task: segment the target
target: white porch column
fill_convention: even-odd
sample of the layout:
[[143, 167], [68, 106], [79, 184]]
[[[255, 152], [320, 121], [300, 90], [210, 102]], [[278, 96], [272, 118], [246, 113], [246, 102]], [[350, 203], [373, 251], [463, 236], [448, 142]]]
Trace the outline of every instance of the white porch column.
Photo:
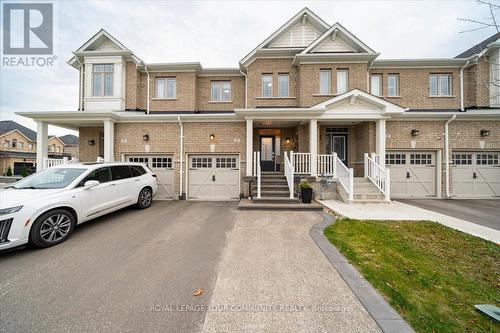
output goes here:
[[44, 169], [44, 161], [48, 156], [48, 126], [46, 122], [40, 121], [36, 121], [37, 127], [37, 132], [36, 138], [37, 136], [36, 151], [36, 172], [40, 171]]
[[311, 165], [310, 168], [311, 176], [317, 176], [317, 165], [318, 143], [318, 125], [317, 120], [313, 119], [311, 121], [310, 119], [309, 134], [309, 149], [311, 161], [310, 160]]
[[252, 176], [253, 164], [253, 120], [251, 119], [247, 119], [246, 122], [246, 175], [248, 176]]
[[385, 168], [385, 163], [386, 147], [385, 142], [386, 144], [386, 121], [385, 119], [381, 119], [376, 121], [376, 154], [379, 155], [379, 165], [384, 168]]
[[105, 120], [104, 123], [104, 161], [107, 162], [113, 162], [114, 160], [114, 122], [110, 120]]

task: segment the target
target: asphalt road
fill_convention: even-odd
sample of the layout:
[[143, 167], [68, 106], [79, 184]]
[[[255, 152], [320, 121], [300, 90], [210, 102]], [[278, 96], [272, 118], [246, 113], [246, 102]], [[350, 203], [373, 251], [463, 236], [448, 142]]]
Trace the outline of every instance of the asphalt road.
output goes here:
[[[202, 328], [210, 298], [216, 281], [221, 258], [233, 228], [237, 212], [235, 203], [179, 202], [167, 202], [155, 201], [151, 208], [141, 211], [129, 208], [81, 225], [69, 240], [57, 246], [45, 250], [21, 249], [0, 254], [0, 332], [89, 332], [93, 331], [122, 332], [172, 332], [197, 331]], [[196, 298], [192, 293], [200, 287], [206, 291]]]
[[465, 199], [445, 200], [441, 199], [437, 200], [429, 199], [396, 199], [399, 201], [425, 209], [457, 218], [495, 229], [500, 231], [500, 200], [492, 199], [479, 199], [469, 200]]

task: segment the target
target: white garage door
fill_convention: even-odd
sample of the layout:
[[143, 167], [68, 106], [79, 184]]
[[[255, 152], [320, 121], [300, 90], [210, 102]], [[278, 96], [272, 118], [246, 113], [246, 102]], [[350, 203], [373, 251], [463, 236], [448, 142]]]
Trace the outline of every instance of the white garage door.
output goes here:
[[453, 162], [451, 171], [452, 175], [452, 196], [462, 198], [485, 198], [500, 197], [500, 153], [496, 152], [482, 153], [484, 152], [457, 152], [452, 154], [452, 160]]
[[195, 200], [234, 200], [239, 198], [239, 186], [240, 182], [239, 169], [239, 159], [237, 155], [194, 155], [189, 157], [188, 190], [188, 199]]
[[423, 198], [436, 196], [436, 164], [434, 152], [386, 152], [386, 166], [390, 168], [391, 188], [391, 197], [410, 197]]
[[157, 176], [158, 188], [158, 192], [154, 199], [162, 200], [166, 200], [173, 199], [174, 174], [172, 156], [164, 155], [151, 155], [146, 156], [127, 156], [127, 160], [131, 162], [135, 162], [142, 163], [146, 164], [153, 172]]

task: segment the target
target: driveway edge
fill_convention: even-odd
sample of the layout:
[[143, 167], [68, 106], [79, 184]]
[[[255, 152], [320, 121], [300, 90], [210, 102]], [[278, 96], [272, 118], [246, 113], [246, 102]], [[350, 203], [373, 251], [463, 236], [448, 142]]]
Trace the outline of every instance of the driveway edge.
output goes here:
[[354, 294], [372, 317], [384, 333], [406, 333], [415, 332], [411, 327], [368, 282], [329, 241], [324, 235], [324, 230], [333, 223], [335, 222], [335, 218], [323, 212], [318, 213], [323, 216], [323, 222], [312, 227], [309, 233], [311, 237], [350, 288]]

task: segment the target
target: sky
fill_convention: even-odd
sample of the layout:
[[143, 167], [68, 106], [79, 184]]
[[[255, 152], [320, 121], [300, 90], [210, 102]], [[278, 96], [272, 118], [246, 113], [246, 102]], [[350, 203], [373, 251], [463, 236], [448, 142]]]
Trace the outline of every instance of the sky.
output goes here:
[[[17, 111], [77, 110], [78, 104], [78, 71], [65, 63], [75, 51], [101, 28], [106, 30], [147, 63], [158, 62], [200, 62], [205, 67], [238, 67], [238, 61], [303, 8], [308, 7], [330, 25], [339, 22], [367, 45], [381, 54], [378, 58], [421, 58], [452, 57], [494, 34], [496, 30], [490, 28], [472, 32], [460, 33], [478, 26], [457, 20], [460, 18], [481, 19], [488, 16], [489, 9], [472, 1], [222, 1], [108, 1], [54, 1], [55, 24], [54, 28], [56, 64], [53, 68], [41, 69], [0, 69], [0, 119], [11, 119], [36, 130], [34, 122], [29, 119], [15, 115]], [[76, 132], [51, 126], [48, 133], [58, 135]]]

